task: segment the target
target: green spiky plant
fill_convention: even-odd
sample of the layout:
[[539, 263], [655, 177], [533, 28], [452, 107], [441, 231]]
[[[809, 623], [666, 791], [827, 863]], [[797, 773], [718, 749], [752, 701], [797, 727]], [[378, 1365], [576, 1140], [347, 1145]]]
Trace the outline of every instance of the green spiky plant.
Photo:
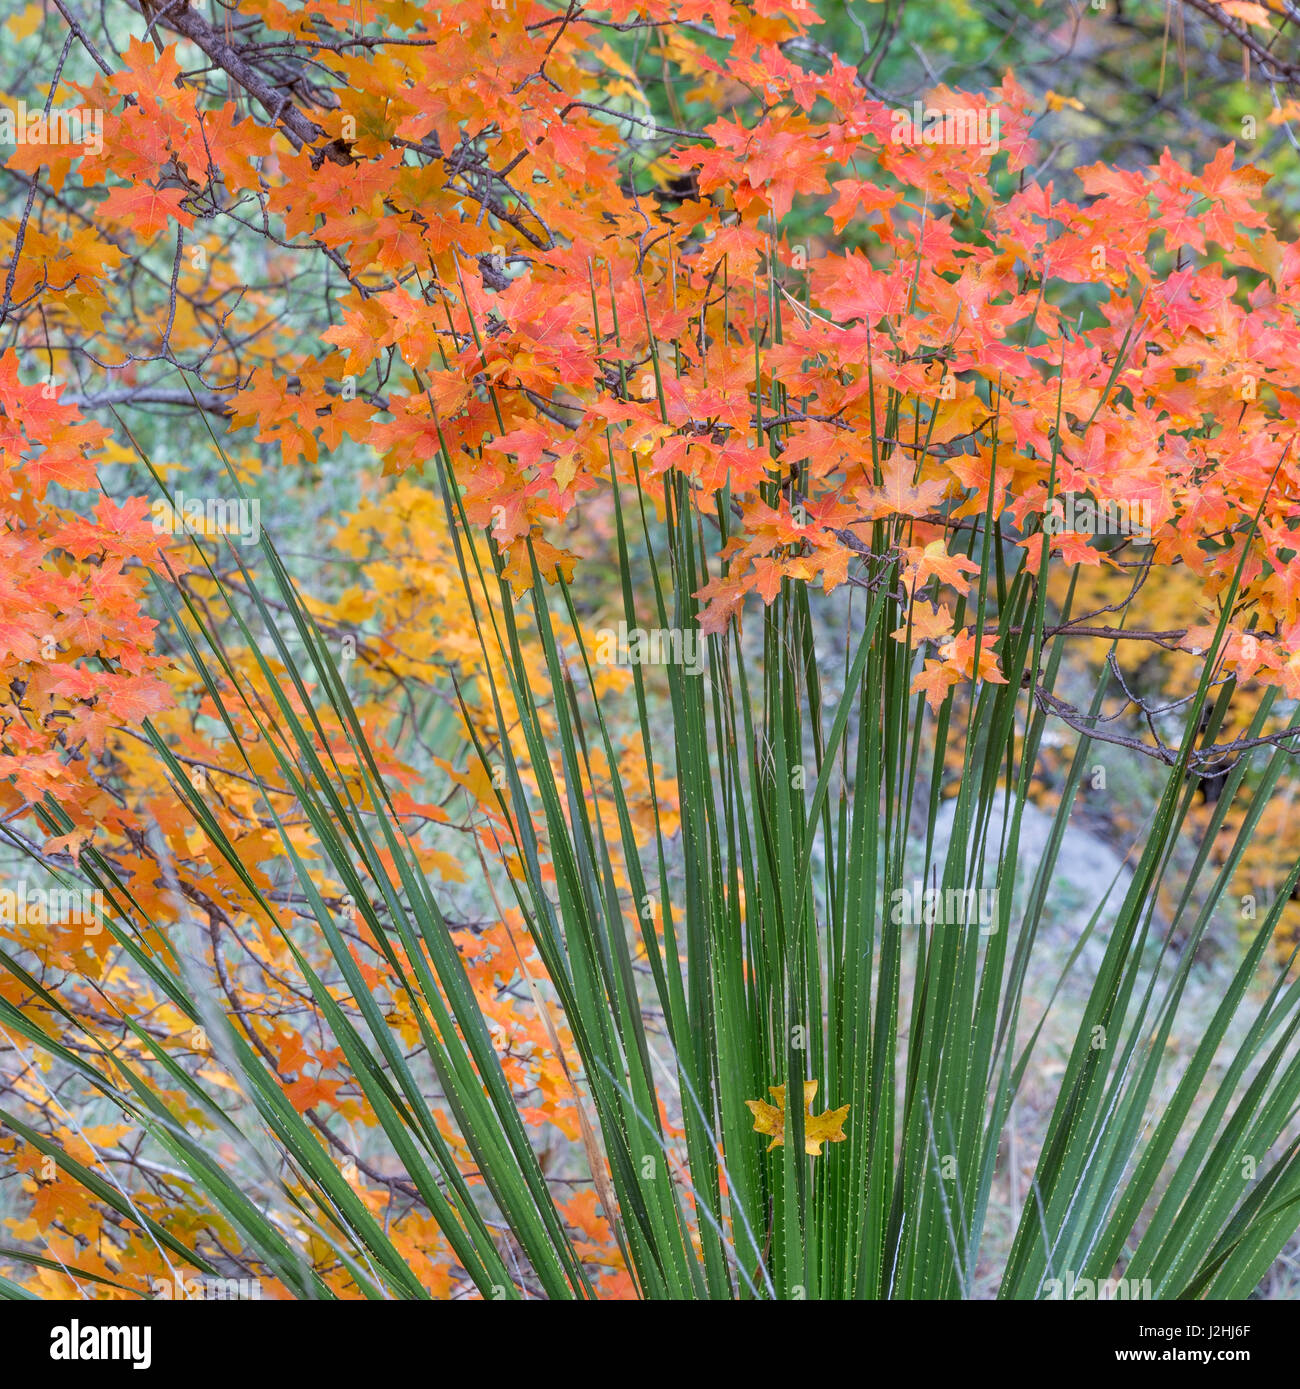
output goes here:
[[[826, 600], [787, 579], [771, 606], [709, 641], [703, 672], [669, 664], [664, 694], [633, 665], [633, 699], [656, 831], [641, 848], [572, 592], [533, 569], [526, 634], [498, 552], [468, 524], [446, 446], [433, 465], [477, 624], [499, 727], [517, 710], [514, 738], [473, 750], [493, 777], [518, 869], [484, 865], [489, 891], [511, 894], [546, 965], [553, 1007], [571, 1032], [593, 1118], [582, 1150], [638, 1290], [646, 1298], [950, 1298], [974, 1295], [1009, 1116], [1045, 1026], [1022, 1016], [1059, 853], [1090, 753], [1080, 733], [1045, 853], [1032, 865], [1020, 855], [1021, 822], [1064, 656], [1055, 614], [992, 509], [959, 535], [979, 571], [967, 620], [979, 638], [996, 627], [1002, 682], [951, 690], [934, 714], [911, 689], [910, 596], [899, 587], [904, 520], [877, 521], [854, 582], [841, 666], [828, 658]], [[1288, 756], [1268, 746], [1236, 761], [1167, 923], [1156, 912], [1196, 790], [1191, 758], [1200, 730], [1218, 728], [1232, 690], [1215, 676], [1235, 582], [1133, 871], [1108, 921], [1104, 898], [1058, 974], [1063, 983], [1094, 936], [1103, 943], [997, 1287], [1002, 1298], [1039, 1298], [1053, 1278], [1147, 1279], [1154, 1297], [1239, 1297], [1254, 1289], [1300, 1223], [1300, 1152], [1291, 1130], [1300, 1087], [1300, 983], [1270, 964], [1272, 932], [1300, 870], [1294, 865], [1185, 1064], [1169, 1069], [1198, 947]], [[439, 1088], [484, 1182], [488, 1200], [467, 1185], [417, 1076], [372, 995], [270, 792], [264, 803], [350, 1000], [347, 1009], [288, 935], [303, 978], [404, 1172], [484, 1297], [593, 1297], [593, 1284], [558, 1211], [435, 895], [420, 868], [332, 652], [267, 534], [260, 568], [226, 584], [209, 565], [224, 617], [179, 586], [162, 594], [187, 655], [239, 751], [233, 697], [277, 759], [277, 795], [287, 791], [411, 1001]], [[115, 1053], [116, 1085], [0, 997], [2, 1025], [92, 1083], [144, 1127], [201, 1198], [229, 1219], [252, 1257], [303, 1298], [330, 1294], [289, 1228], [312, 1228], [369, 1298], [426, 1293], [239, 1022], [210, 1003], [203, 979], [143, 948], [144, 911], [107, 859], [88, 849], [81, 866], [114, 906], [105, 924], [128, 958], [211, 1042], [258, 1118], [253, 1123], [132, 1023], [135, 1038], [256, 1173], [258, 1198], [159, 1099], [126, 1054]], [[659, 523], [638, 480], [620, 480], [610, 458], [623, 612], [628, 625], [696, 630], [696, 602], [731, 522], [728, 497], [706, 514], [682, 477], [664, 479]], [[12, 1114], [0, 1118], [184, 1263], [211, 1272], [205, 1258], [137, 1207], [128, 1189], [80, 1164]], [[994, 889], [994, 918], [907, 924], [888, 906], [918, 878], [947, 895]], [[237, 850], [156, 729], [147, 729], [177, 791], [235, 873], [276, 919]], [[969, 699], [969, 720], [946, 845], [935, 832], [956, 701]], [[805, 1145], [804, 1081], [827, 1107], [847, 1108], [843, 1143]], [[748, 1105], [784, 1085], [783, 1143], [769, 1148]], [[1209, 845], [1239, 795], [1248, 808], [1227, 861], [1210, 873]], [[256, 655], [275, 702], [267, 708], [226, 650], [233, 633]], [[676, 777], [681, 829], [669, 833], [655, 791], [656, 764]], [[334, 720], [360, 772], [345, 778], [321, 724]], [[538, 690], [525, 671], [525, 644], [539, 642], [549, 680]], [[57, 1012], [59, 1001], [7, 954], [2, 965]], [[686, 1146], [677, 1162], [661, 1114], [676, 1115]], [[70, 827], [52, 802], [42, 814], [54, 834]], [[651, 580], [640, 602], [631, 575], [641, 563]], [[1273, 701], [1264, 698], [1250, 735], [1261, 734]], [[263, 647], [291, 673], [282, 690]], [[896, 401], [879, 432], [899, 430]]]

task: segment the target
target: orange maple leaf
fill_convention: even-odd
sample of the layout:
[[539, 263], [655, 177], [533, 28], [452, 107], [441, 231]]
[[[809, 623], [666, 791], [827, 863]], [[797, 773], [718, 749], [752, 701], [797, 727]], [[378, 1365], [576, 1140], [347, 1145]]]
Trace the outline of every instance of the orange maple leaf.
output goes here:
[[940, 582], [961, 591], [967, 590], [969, 585], [962, 575], [966, 573], [979, 573], [979, 566], [964, 556], [949, 556], [944, 540], [940, 539], [923, 546], [904, 547], [904, 553], [908, 561], [909, 589], [913, 593], [928, 582], [931, 577], [938, 578]]
[[924, 693], [929, 707], [933, 713], [942, 705], [951, 687], [960, 682], [960, 673], [952, 663], [946, 661], [926, 658], [923, 671], [917, 673], [911, 686], [911, 693]]
[[181, 206], [185, 193], [179, 189], [158, 190], [146, 184], [127, 188], [114, 188], [99, 206], [99, 211], [104, 217], [126, 223], [142, 237], [151, 238], [166, 228], [170, 220], [175, 220], [188, 229], [194, 225], [194, 217]]
[[860, 489], [857, 495], [868, 519], [873, 520], [892, 515], [920, 517], [934, 511], [948, 489], [948, 481], [933, 479], [913, 484], [914, 466], [899, 450], [894, 450], [883, 459], [881, 464], [882, 486]]

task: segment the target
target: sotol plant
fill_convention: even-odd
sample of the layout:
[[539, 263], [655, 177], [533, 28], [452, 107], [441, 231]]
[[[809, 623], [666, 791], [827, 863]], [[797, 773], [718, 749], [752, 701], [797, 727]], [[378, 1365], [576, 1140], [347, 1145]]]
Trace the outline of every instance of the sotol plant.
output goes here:
[[[231, 190], [329, 266], [338, 320], [242, 376], [230, 412], [295, 461], [350, 434], [433, 493], [462, 626], [446, 680], [460, 723], [441, 769], [473, 795], [463, 869], [503, 931], [573, 1124], [560, 1164], [525, 1116], [519, 1060], [468, 945], [416, 823], [439, 819], [412, 795], [340, 653], [340, 631], [377, 647], [368, 680], [408, 658], [385, 632], [401, 584], [384, 580], [390, 608], [304, 597], [265, 533], [255, 563], [237, 548], [162, 554], [138, 503], [76, 526], [46, 502], [40, 435], [81, 460], [63, 484], [91, 485], [72, 406], [28, 411], [29, 520], [93, 594], [92, 553], [151, 566], [178, 662], [169, 697], [198, 711], [189, 729], [142, 717], [139, 655], [74, 626], [57, 645], [11, 652], [63, 719], [29, 734], [19, 805], [47, 836], [13, 841], [56, 868], [68, 852], [110, 905], [103, 925], [123, 974], [91, 968], [94, 1012], [7, 950], [4, 1030], [97, 1095], [66, 1144], [24, 1076], [36, 1114], [0, 1113], [12, 1134], [129, 1231], [135, 1256], [212, 1272], [234, 1257], [296, 1296], [418, 1296], [472, 1287], [489, 1297], [958, 1297], [976, 1292], [1009, 1114], [1048, 1023], [1024, 1014], [1059, 852], [1095, 738], [1111, 737], [1120, 665], [1099, 668], [1086, 710], [1059, 693], [1071, 635], [1179, 646], [1203, 657], [1198, 686], [1147, 744], [1168, 770], [1128, 881], [1099, 888], [1095, 919], [1058, 972], [1094, 969], [997, 1287], [1028, 1299], [1063, 1277], [1149, 1279], [1156, 1297], [1239, 1296], [1255, 1287], [1299, 1224], [1297, 987], [1269, 944], [1300, 867], [1292, 867], [1189, 1053], [1173, 1053], [1200, 944], [1287, 760], [1300, 673], [1293, 548], [1295, 319], [1283, 292], [1296, 263], [1254, 206], [1262, 179], [1226, 152], [1206, 169], [1081, 170], [1079, 204], [1029, 178], [1031, 101], [1010, 77], [990, 95], [931, 94], [939, 109], [999, 113], [999, 148], [897, 142], [893, 117], [838, 60], [794, 66], [805, 15], [734, 10], [735, 36], [673, 31], [653, 61], [691, 75], [697, 115], [738, 81], [762, 95], [696, 132], [639, 116], [641, 46], [609, 47], [590, 18], [462, 4], [390, 60], [316, 55], [340, 86], [309, 109], [273, 102], [275, 133], [227, 123], [220, 171], [198, 156], [203, 109], [175, 58], [136, 47], [102, 90], [122, 178], [102, 207], [129, 240], [190, 227], [196, 207], [256, 235]], [[602, 666], [562, 521], [602, 524], [617, 565], [603, 616], [708, 642], [703, 669]], [[1103, 615], [1048, 601], [1048, 574], [1104, 562], [1146, 584], [1183, 565], [1203, 574], [1206, 608], [1176, 632], [1125, 632], [1123, 602]], [[140, 728], [170, 791], [106, 810], [90, 764], [104, 749], [97, 679], [119, 723]], [[1153, 522], [1150, 546], [1043, 529], [1061, 493], [1142, 500]], [[220, 933], [238, 902], [238, 934], [308, 1014], [318, 1072], [305, 1067], [305, 1036], [225, 976]], [[1019, 835], [1048, 723], [1077, 739], [1045, 855], [1026, 864]], [[164, 1156], [165, 1198], [97, 1161], [107, 1101]], [[990, 891], [994, 919], [899, 918], [918, 876], [947, 902]], [[1227, 781], [1201, 843], [1180, 855], [1198, 772], [1229, 758]], [[126, 136], [147, 105], [156, 140], [195, 173], [177, 189]], [[179, 1058], [127, 998], [133, 978], [197, 1044]], [[1248, 736], [1215, 745], [1235, 686], [1266, 687]], [[22, 1248], [5, 1256], [121, 1287], [127, 1259], [96, 1269]], [[965, 725], [947, 842], [935, 836], [957, 706]], [[1235, 799], [1248, 803], [1227, 859], [1209, 871], [1210, 843]], [[858, 246], [792, 242], [781, 228], [794, 213]], [[172, 21], [216, 62], [235, 61], [189, 10]], [[556, 1194], [587, 1177], [605, 1224]], [[354, 1148], [330, 1125], [330, 1107], [369, 1132]], [[83, 765], [54, 764], [72, 732], [87, 738]], [[37, 401], [14, 373], [0, 404]], [[217, 434], [228, 495], [242, 483]]]

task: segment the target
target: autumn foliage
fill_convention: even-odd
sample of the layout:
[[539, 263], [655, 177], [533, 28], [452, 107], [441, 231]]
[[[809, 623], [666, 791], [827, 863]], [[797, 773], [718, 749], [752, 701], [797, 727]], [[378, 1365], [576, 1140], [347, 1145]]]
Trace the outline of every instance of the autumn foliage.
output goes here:
[[[34, 64], [25, 102], [102, 113], [102, 145], [17, 143], [8, 156], [1, 364], [0, 812], [19, 876], [55, 872], [103, 890], [102, 918], [34, 911], [0, 923], [0, 1152], [24, 1193], [3, 1242], [37, 1257], [8, 1274], [44, 1295], [146, 1296], [188, 1254], [256, 1275], [275, 1297], [302, 1291], [243, 1245], [240, 1229], [168, 1163], [144, 1158], [141, 1128], [96, 1092], [131, 1073], [221, 1161], [234, 1142], [199, 1096], [237, 1097], [242, 1085], [170, 983], [199, 979], [410, 1268], [410, 1295], [466, 1296], [482, 1285], [402, 1160], [375, 1147], [386, 1125], [348, 1058], [333, 1010], [357, 1020], [373, 1005], [406, 1055], [430, 1041], [410, 981], [427, 965], [418, 948], [376, 936], [285, 776], [319, 757], [347, 802], [367, 803], [371, 774], [346, 720], [255, 625], [240, 630], [221, 604], [268, 574], [260, 555], [158, 520], [163, 491], [265, 494], [261, 526], [274, 538], [295, 522], [287, 491], [335, 456], [375, 460], [346, 513], [329, 518], [313, 548], [347, 578], [311, 590], [306, 605], [340, 668], [395, 816], [434, 894], [568, 1237], [597, 1297], [644, 1294], [617, 1228], [572, 1022], [554, 1000], [532, 918], [510, 882], [563, 879], [545, 817], [524, 835], [492, 772], [513, 737], [523, 792], [545, 799], [511, 687], [554, 688], [552, 650], [573, 651], [579, 613], [539, 626], [526, 595], [599, 577], [636, 505], [651, 527], [699, 523], [703, 562], [672, 598], [706, 638], [734, 643], [791, 589], [894, 603], [917, 716], [1006, 681], [1006, 654], [1022, 637], [980, 599], [1050, 569], [1056, 606], [1072, 578], [1097, 600], [1073, 605], [1079, 641], [1191, 661], [1212, 648], [1226, 609], [1216, 676], [1257, 699], [1300, 700], [1299, 248], [1269, 229], [1266, 176], [1226, 145], [1207, 167], [1081, 168], [1069, 190], [1036, 179], [1038, 106], [1011, 71], [989, 92], [930, 91], [929, 109], [998, 117], [993, 144], [899, 141], [897, 114], [815, 39], [817, 17], [803, 0], [553, 7], [519, 0], [311, 5], [249, 0], [235, 11], [183, 6], [153, 26], [124, 3], [101, 32], [71, 33], [56, 11], [9, 22]], [[598, 830], [614, 847], [609, 894], [645, 968], [673, 923], [643, 906], [626, 848], [679, 830], [679, 768], [653, 762], [634, 719], [584, 750]], [[1042, 528], [1052, 500], [1067, 493], [1143, 505], [1150, 543]], [[495, 567], [515, 600], [522, 669], [481, 637], [490, 622], [470, 576]], [[848, 1101], [825, 1081], [803, 1137], [815, 1164], [839, 1161]], [[454, 1106], [433, 1095], [431, 1114], [473, 1201], [484, 1197], [481, 1164]], [[301, 1237], [313, 1277], [332, 1295], [359, 1296], [357, 1265], [310, 1231]], [[748, 1097], [777, 1162], [788, 1149], [784, 1074]], [[695, 1200], [681, 1155], [691, 1115], [685, 1102], [657, 1113], [689, 1221]], [[1025, 703], [1080, 732], [1085, 712], [1034, 682]], [[336, 921], [352, 971], [313, 925], [313, 892]], [[558, 742], [569, 723], [565, 694], [542, 708], [542, 739]], [[974, 542], [991, 521], [1005, 528], [994, 577]], [[631, 701], [627, 671], [596, 668], [596, 691]], [[1134, 594], [1182, 593], [1129, 624]], [[202, 618], [223, 633], [223, 651], [198, 659]], [[656, 116], [649, 75], [670, 95], [673, 123]], [[311, 749], [292, 748], [290, 713], [310, 729]], [[375, 874], [402, 884], [392, 844]]]

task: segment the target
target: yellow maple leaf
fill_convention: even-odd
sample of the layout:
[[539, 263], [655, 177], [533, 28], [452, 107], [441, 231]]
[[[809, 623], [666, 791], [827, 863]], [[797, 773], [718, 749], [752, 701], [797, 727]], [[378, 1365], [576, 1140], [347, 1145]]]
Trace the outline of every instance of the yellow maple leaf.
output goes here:
[[[926, 641], [949, 637], [953, 628], [953, 616], [947, 605], [916, 603], [912, 607], [911, 647], [915, 647]], [[891, 637], [900, 642], [908, 641], [908, 629], [905, 625], [891, 633]]]
[[1268, 7], [1246, 0], [1214, 0], [1224, 12], [1248, 24], [1265, 29], [1273, 28]]
[[20, 12], [11, 16], [4, 21], [4, 25], [15, 38], [20, 39], [28, 37], [40, 27], [45, 17], [45, 5], [37, 1], [28, 5]]
[[[847, 1137], [841, 1130], [849, 1109], [849, 1105], [823, 1111], [821, 1115], [812, 1115], [812, 1103], [820, 1083], [816, 1080], [804, 1081], [804, 1098], [806, 1109], [804, 1132], [806, 1153], [812, 1156], [820, 1156], [823, 1142], [843, 1142]], [[745, 1101], [754, 1116], [754, 1131], [772, 1137], [767, 1151], [784, 1144], [784, 1129], [785, 1085], [768, 1087], [775, 1103], [758, 1100]]]
[[1081, 111], [1085, 109], [1084, 104], [1077, 98], [1062, 95], [1050, 89], [1045, 95], [1047, 109], [1053, 111], [1059, 111], [1066, 108]]

